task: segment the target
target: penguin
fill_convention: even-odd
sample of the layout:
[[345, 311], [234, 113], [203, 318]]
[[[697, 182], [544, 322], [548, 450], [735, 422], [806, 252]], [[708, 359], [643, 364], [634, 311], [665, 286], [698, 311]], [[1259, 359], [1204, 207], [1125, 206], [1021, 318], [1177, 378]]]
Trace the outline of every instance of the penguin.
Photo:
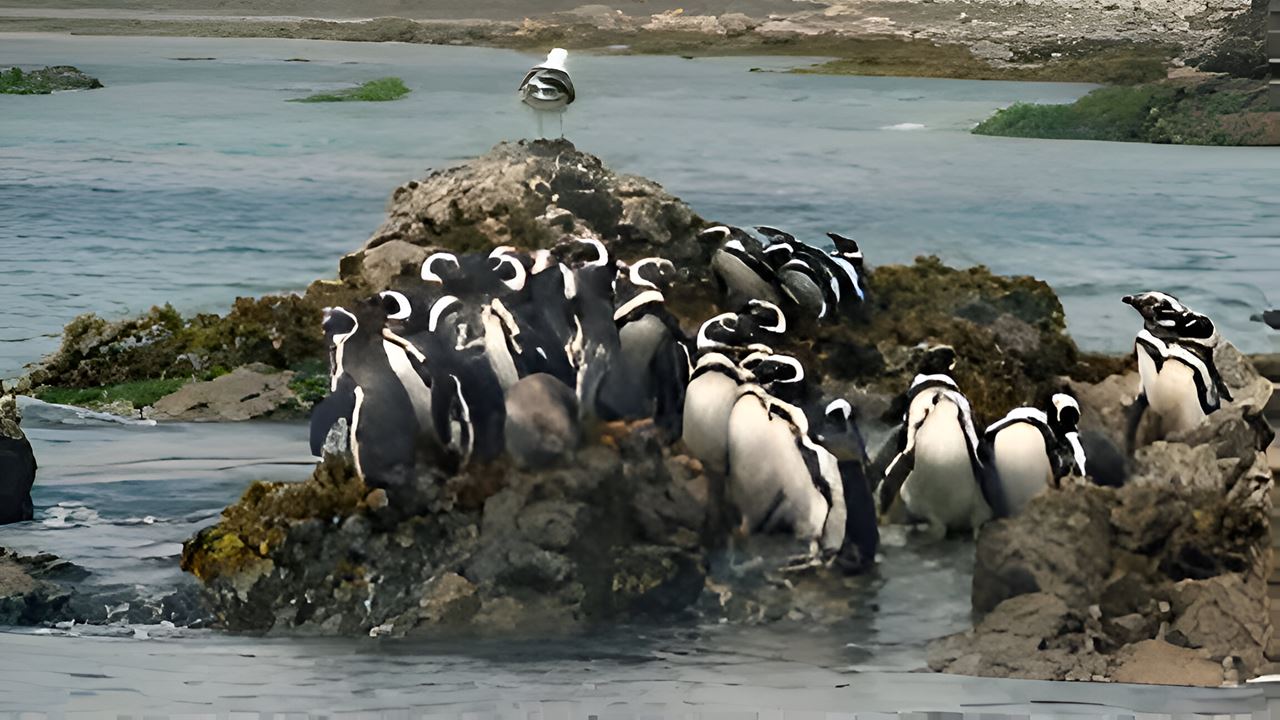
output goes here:
[[847, 574], [861, 574], [874, 566], [880, 540], [873, 492], [866, 471], [869, 462], [864, 439], [858, 426], [853, 405], [845, 398], [837, 398], [824, 405], [821, 423], [816, 425], [815, 441], [830, 452], [836, 458], [846, 509], [846, 524], [843, 542], [833, 561], [833, 566]]
[[1131, 449], [1137, 444], [1138, 427], [1145, 415], [1150, 414], [1152, 439], [1160, 439], [1196, 426], [1209, 414], [1219, 409], [1223, 400], [1231, 401], [1231, 395], [1214, 364], [1213, 352], [1220, 339], [1210, 319], [1191, 310], [1171, 295], [1156, 290], [1123, 297], [1122, 302], [1130, 305], [1142, 315], [1145, 325], [1134, 340], [1141, 382], [1137, 400], [1132, 408], [1126, 435]]
[[326, 307], [323, 311], [322, 326], [328, 350], [330, 373], [329, 394], [312, 408], [309, 421], [309, 444], [313, 456], [322, 457], [325, 443], [330, 431], [340, 419], [345, 420], [349, 429], [355, 404], [355, 382], [345, 371], [343, 361], [344, 345], [354, 332], [357, 324], [355, 315], [342, 307]]
[[989, 457], [985, 482], [985, 496], [995, 517], [1011, 517], [1020, 514], [1032, 498], [1047, 488], [1057, 487], [1059, 477], [1063, 474], [1058, 455], [1058, 439], [1050, 425], [1049, 419], [1043, 411], [1029, 407], [1019, 407], [1009, 412], [1005, 417], [988, 427], [983, 435], [984, 455]]
[[500, 263], [495, 271], [513, 293], [502, 299], [503, 305], [511, 314], [520, 330], [522, 350], [519, 359], [517, 375], [548, 373], [566, 384], [574, 383], [575, 371], [565, 349], [571, 336], [572, 315], [566, 290], [565, 276], [558, 261], [545, 249], [532, 256], [519, 253], [508, 246], [500, 246], [489, 255]]
[[940, 375], [916, 375], [907, 393], [907, 408], [898, 437], [899, 451], [886, 470], [878, 492], [882, 513], [889, 513], [898, 499], [908, 516], [927, 522], [931, 538], [940, 539], [950, 530], [975, 530], [990, 517], [991, 511], [980, 489], [984, 470], [978, 455], [979, 448], [969, 403], [951, 377]]
[[763, 299], [775, 304], [782, 302], [774, 272], [764, 257], [764, 247], [742, 229], [721, 225], [702, 231], [697, 237], [699, 242], [718, 244], [711, 257], [711, 270], [722, 292], [730, 306], [737, 306], [751, 299]]
[[742, 370], [728, 356], [718, 352], [707, 352], [699, 358], [685, 392], [682, 429], [682, 440], [693, 456], [701, 462], [708, 471], [723, 476], [727, 470], [729, 421], [741, 385], [751, 379], [750, 375]]
[[1261, 322], [1265, 324], [1273, 330], [1280, 330], [1280, 309], [1269, 309], [1260, 313], [1252, 315], [1250, 319], [1255, 322]]
[[[502, 386], [483, 344], [457, 344], [461, 332], [453, 326], [467, 319], [466, 309], [458, 298], [447, 294], [428, 303], [431, 296], [405, 288], [407, 292], [387, 291], [380, 295], [389, 313], [384, 335], [388, 356], [409, 392], [418, 417], [426, 410], [425, 428], [419, 439], [420, 446], [435, 462], [455, 470], [466, 467], [471, 461], [490, 462], [500, 455], [504, 446], [503, 434], [505, 409]], [[403, 378], [406, 373], [416, 374], [419, 384]], [[399, 363], [405, 363], [408, 367], [395, 367]], [[425, 399], [419, 394], [425, 389]]]
[[677, 321], [666, 308], [662, 288], [668, 286], [675, 275], [674, 264], [662, 258], [648, 258], [629, 265], [621, 264], [615, 284], [615, 303], [614, 320], [617, 325], [620, 354], [609, 376], [606, 390], [601, 399], [607, 418], [630, 419], [653, 416], [657, 424], [674, 437], [679, 436], [685, 389], [690, 373], [685, 337]]
[[418, 422], [413, 403], [387, 355], [383, 332], [387, 314], [380, 299], [374, 298], [356, 303], [347, 311], [354, 320], [354, 327], [338, 341], [337, 354], [343, 375], [352, 379], [354, 400], [349, 431], [349, 442], [357, 473], [369, 487], [385, 489], [392, 503], [409, 514], [417, 511], [415, 499]]
[[505, 445], [508, 455], [518, 467], [533, 469], [545, 468], [572, 454], [578, 446], [580, 429], [577, 400], [572, 390], [560, 380], [548, 374], [539, 373], [520, 379], [508, 392], [505, 402]]
[[609, 414], [606, 408], [603, 413], [599, 403], [602, 388], [621, 352], [621, 344], [615, 319], [614, 294], [613, 287], [617, 268], [610, 260], [607, 248], [595, 237], [576, 238], [563, 252], [582, 249], [595, 256], [575, 263], [573, 267], [562, 265], [573, 319], [573, 327], [566, 350], [575, 370], [573, 387], [579, 404], [579, 411], [584, 421], [602, 419]]
[[809, 437], [807, 420], [800, 409], [772, 397], [758, 385], [747, 385], [742, 388], [731, 412], [728, 433], [728, 471], [727, 496], [742, 515], [744, 522], [752, 533], [790, 532], [808, 547], [810, 561], [831, 559], [844, 543], [846, 512], [837, 459]]
[[20, 428], [21, 415], [14, 395], [8, 394], [0, 384], [0, 525], [31, 520], [34, 516], [34, 507], [30, 492], [35, 480], [38, 465], [30, 442]]
[[1054, 469], [1055, 477], [1060, 481], [1064, 476], [1072, 475], [1082, 478], [1088, 477], [1090, 470], [1085, 449], [1078, 426], [1081, 416], [1081, 411], [1077, 400], [1067, 393], [1056, 393], [1051, 396], [1050, 403], [1053, 410], [1047, 419], [1056, 441]]
[[756, 383], [764, 387], [770, 395], [791, 404], [803, 406], [809, 399], [810, 391], [803, 365], [795, 357], [766, 350], [757, 350], [749, 354], [740, 361], [739, 366], [743, 371], [750, 374]]
[[834, 249], [828, 255], [835, 269], [832, 275], [836, 283], [836, 292], [846, 310], [852, 309], [866, 300], [864, 273], [864, 258], [857, 241], [835, 233], [828, 232], [827, 236], [833, 241]]

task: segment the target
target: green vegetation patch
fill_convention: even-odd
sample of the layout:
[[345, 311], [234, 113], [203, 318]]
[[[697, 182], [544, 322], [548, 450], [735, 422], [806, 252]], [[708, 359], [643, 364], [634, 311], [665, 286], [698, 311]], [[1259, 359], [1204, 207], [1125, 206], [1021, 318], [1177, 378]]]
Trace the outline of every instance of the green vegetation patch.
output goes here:
[[1099, 88], [1071, 104], [1049, 105], [1018, 103], [997, 112], [972, 130], [975, 134], [1008, 137], [1093, 140], [1208, 145], [1280, 145], [1280, 113], [1270, 112], [1267, 103], [1265, 82], [1214, 78], [1195, 82], [1170, 81], [1126, 87]]
[[50, 94], [56, 91], [99, 88], [104, 87], [100, 81], [85, 74], [73, 66], [51, 66], [36, 70], [23, 72], [20, 68], [14, 67], [0, 71], [0, 94]]
[[302, 98], [293, 99], [292, 102], [314, 103], [325, 102], [350, 102], [354, 101], [371, 102], [379, 102], [396, 100], [410, 93], [410, 89], [398, 77], [385, 77], [366, 82], [357, 87], [333, 92], [321, 93]]
[[136, 409], [152, 405], [159, 399], [176, 391], [187, 382], [190, 378], [166, 378], [127, 382], [111, 385], [87, 388], [45, 387], [36, 392], [36, 398], [49, 403], [86, 407], [107, 405], [122, 401], [131, 403]]

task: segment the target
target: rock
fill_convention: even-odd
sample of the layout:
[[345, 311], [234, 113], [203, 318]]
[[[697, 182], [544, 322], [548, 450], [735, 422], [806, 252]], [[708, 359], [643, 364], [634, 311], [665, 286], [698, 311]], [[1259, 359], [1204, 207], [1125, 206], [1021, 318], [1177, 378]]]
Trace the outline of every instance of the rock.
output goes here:
[[269, 366], [254, 364], [238, 368], [230, 373], [210, 381], [190, 383], [156, 402], [150, 414], [152, 418], [162, 420], [196, 422], [219, 421], [241, 421], [268, 416], [297, 404], [297, 397], [288, 385], [295, 374], [289, 371], [279, 372]]
[[1223, 669], [1220, 663], [1212, 661], [1204, 652], [1175, 646], [1159, 640], [1150, 639], [1127, 646], [1117, 655], [1115, 668], [1110, 677], [1116, 682], [1147, 684], [1216, 687], [1223, 683]]
[[[1266, 586], [1271, 550], [1271, 480], [1262, 450], [1274, 435], [1261, 417], [1270, 388], [1264, 389], [1254, 368], [1226, 342], [1218, 352], [1234, 400], [1185, 433], [1140, 448], [1134, 457], [1132, 481], [1118, 489], [1074, 485], [1038, 495], [1021, 516], [984, 525], [978, 537], [973, 596], [975, 612], [991, 612], [973, 630], [935, 643], [936, 669], [974, 674], [1064, 679], [1086, 670], [1115, 680], [1220, 685], [1225, 661], [1231, 677], [1247, 676], [1263, 666], [1272, 633]], [[1044, 599], [1047, 594], [1061, 603], [1071, 617], [1087, 619], [1085, 653], [1094, 652], [1104, 666], [1065, 667], [1047, 662], [1044, 653], [1017, 659], [1004, 623], [1034, 610], [1051, 619], [1059, 606]], [[1087, 417], [1092, 404], [1095, 427], [1108, 427], [1119, 414], [1123, 400], [1101, 394], [1101, 388], [1124, 388], [1132, 379], [1118, 374], [1099, 383], [1076, 385]], [[1080, 645], [1080, 633], [1071, 627], [1045, 640], [1044, 647]], [[1010, 605], [1022, 597], [1038, 598], [1025, 604]]]
[[0, 69], [0, 94], [49, 94], [60, 91], [103, 88], [102, 83], [98, 79], [91, 77], [73, 66], [47, 66], [39, 70], [24, 71], [16, 67]]
[[[986, 613], [1013, 596], [1043, 591], [1064, 598], [1070, 607], [1083, 608], [1099, 602], [1103, 584], [1111, 566], [1112, 539], [1109, 512], [1111, 491], [1090, 486], [1072, 486], [1059, 493], [1043, 493], [1032, 500], [1024, 512], [1016, 518], [991, 522], [983, 528], [978, 538], [973, 586], [973, 605], [976, 613]], [[1064, 538], [1074, 538], [1069, 544], [1059, 544]]]
[[37, 464], [31, 444], [20, 427], [21, 413], [17, 405], [15, 396], [8, 394], [0, 386], [0, 525], [33, 519], [33, 504], [30, 492], [35, 480]]
[[183, 567], [202, 581], [206, 598], [227, 629], [362, 635], [386, 625], [393, 634], [437, 634], [460, 631], [493, 632], [504, 626], [561, 632], [589, 621], [677, 611], [694, 603], [703, 591], [706, 561], [700, 540], [709, 511], [688, 491], [689, 477], [669, 473], [670, 457], [651, 422], [611, 428], [612, 445], [594, 444], [581, 450], [573, 464], [530, 471], [500, 465], [474, 468], [457, 477], [422, 476], [425, 514], [404, 519], [374, 509], [366, 490], [343, 459], [329, 456], [306, 483], [256, 485], [213, 526], [201, 531], [184, 545]]
[[60, 560], [52, 555], [40, 555], [32, 557], [18, 556], [0, 547], [0, 625], [29, 625], [56, 622], [71, 618], [67, 610], [71, 595], [69, 590], [46, 576], [55, 572]]

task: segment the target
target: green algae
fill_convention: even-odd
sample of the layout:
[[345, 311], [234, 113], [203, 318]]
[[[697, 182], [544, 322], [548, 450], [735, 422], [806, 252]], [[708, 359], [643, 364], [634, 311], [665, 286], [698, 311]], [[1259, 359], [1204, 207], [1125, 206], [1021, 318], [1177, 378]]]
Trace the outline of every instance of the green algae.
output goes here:
[[411, 92], [398, 77], [385, 77], [368, 81], [357, 87], [333, 92], [314, 94], [310, 96], [290, 100], [290, 102], [309, 103], [348, 102], [381, 102], [397, 100]]
[[41, 69], [23, 72], [19, 67], [12, 67], [6, 70], [0, 70], [0, 94], [34, 95], [39, 94], [49, 94], [58, 91], [102, 88], [102, 82], [89, 76], [72, 66], [49, 66]]
[[1092, 140], [1200, 145], [1280, 145], [1280, 113], [1269, 111], [1265, 81], [1216, 78], [1191, 82], [1170, 81], [1125, 87], [1100, 88], [1071, 104], [1053, 105], [1018, 103], [1000, 111], [973, 129], [974, 134], [1007, 137]]
[[35, 396], [42, 401], [50, 403], [83, 407], [98, 407], [126, 401], [135, 408], [142, 408], [152, 405], [161, 398], [176, 391], [188, 382], [189, 378], [164, 378], [126, 382], [104, 386], [85, 388], [45, 387], [38, 391]]

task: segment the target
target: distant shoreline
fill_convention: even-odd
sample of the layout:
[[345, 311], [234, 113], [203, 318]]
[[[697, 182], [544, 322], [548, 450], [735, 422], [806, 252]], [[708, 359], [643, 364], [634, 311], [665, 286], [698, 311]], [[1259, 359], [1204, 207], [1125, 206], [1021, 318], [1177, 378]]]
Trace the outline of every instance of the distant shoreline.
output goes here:
[[[829, 4], [786, 0], [651, 0], [639, 15], [633, 2], [618, 10], [601, 5], [575, 7], [565, 0], [541, 0], [536, 7], [507, 0], [432, 3], [431, 9], [406, 12], [417, 17], [343, 17], [340, 0], [279, 0], [258, 4], [259, 16], [227, 11], [220, 0], [181, 0], [158, 12], [140, 0], [61, 0], [61, 8], [12, 7], [0, 0], [0, 32], [45, 32], [96, 35], [305, 39], [487, 46], [537, 52], [555, 44], [586, 52], [696, 56], [755, 55], [830, 57], [830, 62], [799, 71], [838, 74], [1124, 83], [1150, 81], [1218, 39], [1229, 13], [1202, 13], [1189, 19], [1176, 15], [1175, 6], [1117, 11], [1109, 0], [1050, 0], [1036, 6], [1012, 0], [982, 0], [966, 3], [949, 0], [833, 0]], [[359, 7], [366, 16], [395, 8], [405, 13], [404, 3], [374, 0]]]

